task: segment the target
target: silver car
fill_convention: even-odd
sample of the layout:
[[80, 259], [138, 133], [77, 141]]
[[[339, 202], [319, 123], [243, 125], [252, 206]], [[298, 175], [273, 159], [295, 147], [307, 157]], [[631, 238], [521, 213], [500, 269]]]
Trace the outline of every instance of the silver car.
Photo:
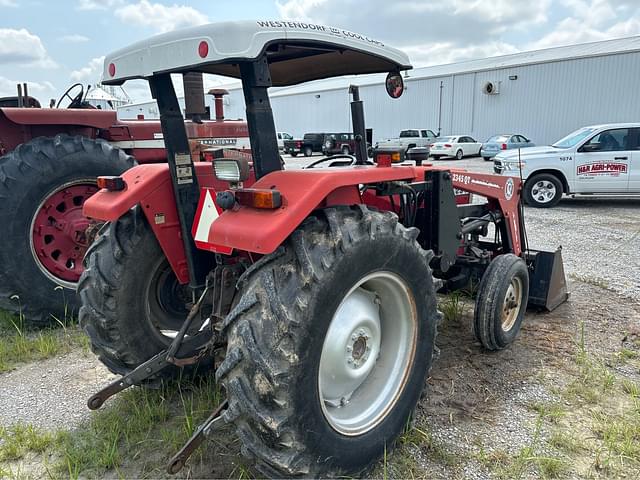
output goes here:
[[517, 134], [501, 134], [490, 137], [481, 147], [480, 154], [486, 162], [490, 160], [501, 151], [520, 148], [532, 147], [536, 145], [523, 135]]

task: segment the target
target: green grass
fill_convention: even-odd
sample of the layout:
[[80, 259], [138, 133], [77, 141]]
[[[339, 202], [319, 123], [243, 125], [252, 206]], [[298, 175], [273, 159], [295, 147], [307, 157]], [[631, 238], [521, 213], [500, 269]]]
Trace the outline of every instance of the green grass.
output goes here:
[[[74, 478], [81, 476], [98, 476], [109, 470], [117, 470], [126, 460], [140, 461], [142, 469], [151, 473], [164, 467], [164, 462], [181, 447], [197, 427], [223, 399], [221, 393], [210, 376], [198, 383], [185, 383], [155, 390], [140, 388], [135, 388], [125, 391], [100, 410], [94, 413], [88, 423], [75, 431], [61, 434], [56, 446], [61, 458], [55, 468], [58, 473]], [[192, 458], [196, 460], [202, 455], [202, 450], [197, 450]]]
[[86, 335], [74, 324], [72, 319], [66, 319], [49, 328], [37, 330], [31, 329], [26, 325], [22, 316], [0, 311], [0, 373], [13, 370], [18, 364], [46, 359], [68, 352], [75, 348], [80, 348], [89, 352], [89, 344]]
[[13, 461], [21, 459], [29, 452], [37, 453], [41, 453], [45, 451], [54, 444], [56, 438], [56, 434], [44, 431], [40, 431], [31, 425], [27, 425], [20, 423], [10, 427], [0, 427], [0, 462]]

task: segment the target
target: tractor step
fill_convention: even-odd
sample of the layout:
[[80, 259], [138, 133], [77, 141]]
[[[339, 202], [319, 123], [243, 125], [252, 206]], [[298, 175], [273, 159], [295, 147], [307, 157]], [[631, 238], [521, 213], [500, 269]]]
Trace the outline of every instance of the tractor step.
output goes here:
[[183, 468], [187, 460], [192, 454], [204, 441], [208, 437], [215, 431], [225, 424], [222, 415], [227, 407], [227, 400], [224, 400], [203, 423], [199, 426], [191, 437], [179, 451], [171, 459], [167, 467], [168, 474], [176, 474]]

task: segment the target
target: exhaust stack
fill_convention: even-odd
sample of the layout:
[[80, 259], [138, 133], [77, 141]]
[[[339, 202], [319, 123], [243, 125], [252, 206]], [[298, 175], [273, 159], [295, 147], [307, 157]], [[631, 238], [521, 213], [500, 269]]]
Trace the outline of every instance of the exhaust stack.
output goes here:
[[212, 89], [208, 91], [208, 95], [213, 95], [214, 99], [215, 113], [215, 120], [220, 121], [224, 120], [224, 113], [223, 96], [228, 95], [228, 91], [224, 89]]
[[205, 107], [204, 95], [203, 74], [199, 72], [188, 72], [183, 74], [183, 80], [185, 104], [185, 118], [191, 120], [196, 123], [202, 123], [202, 118], [207, 116], [207, 111]]

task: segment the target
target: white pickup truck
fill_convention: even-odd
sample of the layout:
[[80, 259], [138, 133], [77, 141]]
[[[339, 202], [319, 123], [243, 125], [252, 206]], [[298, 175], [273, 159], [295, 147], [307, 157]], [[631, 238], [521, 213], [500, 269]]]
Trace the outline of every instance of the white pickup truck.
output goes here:
[[429, 148], [429, 145], [437, 139], [438, 135], [429, 129], [404, 129], [406, 130], [401, 130], [398, 138], [393, 138], [384, 140], [377, 143], [376, 147], [380, 146], [389, 147], [403, 148], [407, 150], [414, 147], [424, 147]]
[[550, 146], [525, 148], [521, 150], [507, 150], [494, 157], [494, 172], [519, 178], [520, 174], [525, 181], [523, 196], [528, 205], [535, 207], [552, 207], [559, 202], [563, 194], [640, 194], [640, 123], [623, 123], [588, 126], [577, 130]]

